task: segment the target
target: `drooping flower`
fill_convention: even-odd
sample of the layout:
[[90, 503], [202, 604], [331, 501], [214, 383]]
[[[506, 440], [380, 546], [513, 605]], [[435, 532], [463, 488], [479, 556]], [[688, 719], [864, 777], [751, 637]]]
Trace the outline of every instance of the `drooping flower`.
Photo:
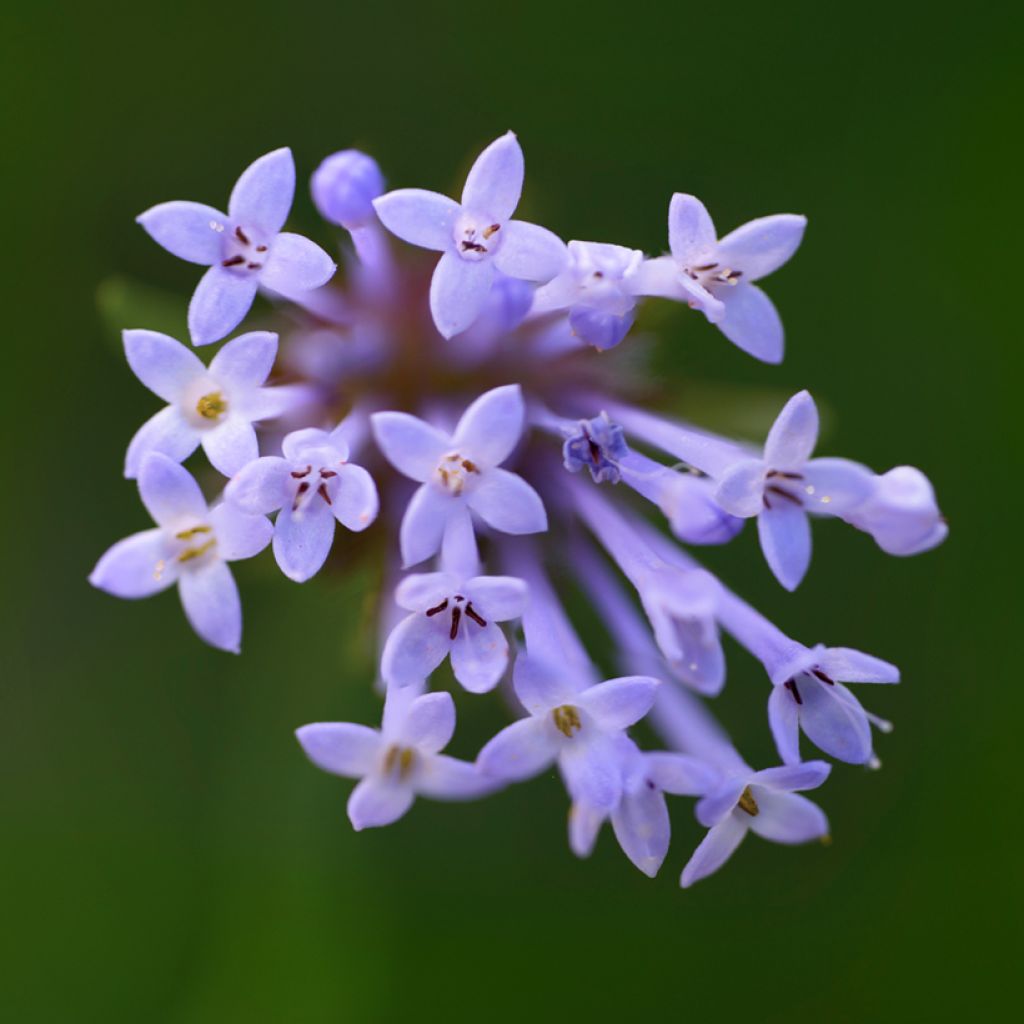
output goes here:
[[903, 556], [919, 554], [940, 544], [948, 534], [948, 525], [938, 509], [933, 487], [927, 477], [918, 469], [908, 466], [901, 466], [875, 477], [873, 489], [867, 499], [850, 512], [841, 517], [850, 524], [871, 535], [882, 550], [889, 554]]
[[539, 495], [520, 477], [499, 467], [511, 454], [522, 434], [525, 411], [520, 386], [510, 385], [493, 389], [477, 398], [465, 411], [451, 435], [408, 413], [382, 412], [371, 417], [376, 442], [385, 456], [400, 473], [422, 484], [409, 503], [401, 524], [400, 541], [403, 562], [406, 567], [418, 564], [438, 551], [447, 530], [465, 527], [473, 512], [496, 531], [514, 534], [536, 533], [547, 529], [547, 517]]
[[719, 240], [712, 219], [701, 201], [693, 196], [676, 192], [669, 206], [669, 240], [671, 255], [648, 261], [640, 274], [639, 290], [644, 294], [674, 298], [702, 311], [735, 345], [764, 362], [777, 363], [782, 361], [784, 341], [782, 322], [771, 300], [754, 282], [772, 273], [789, 260], [801, 243], [807, 218], [785, 213], [752, 220]]
[[157, 451], [181, 463], [201, 444], [213, 467], [228, 477], [259, 456], [254, 422], [273, 419], [298, 409], [311, 398], [305, 386], [263, 387], [273, 367], [278, 347], [278, 335], [267, 332], [251, 332], [235, 338], [218, 351], [208, 368], [188, 348], [169, 336], [148, 330], [127, 330], [122, 337], [130, 368], [146, 387], [169, 404], [144, 423], [131, 440], [125, 460], [125, 477], [135, 479], [146, 456]]
[[366, 469], [349, 461], [349, 445], [346, 439], [347, 424], [343, 422], [331, 432], [310, 428], [289, 433], [282, 442], [283, 457], [269, 456], [250, 461], [227, 485], [224, 496], [247, 513], [269, 514], [278, 511], [274, 526], [273, 550], [279, 566], [286, 576], [298, 582], [308, 580], [320, 570], [329, 554], [334, 538], [336, 521], [352, 532], [362, 532], [377, 518], [379, 503], [376, 485]]
[[285, 296], [315, 289], [326, 283], [336, 270], [334, 261], [319, 246], [302, 236], [281, 231], [292, 206], [295, 188], [295, 167], [290, 148], [281, 148], [259, 158], [244, 171], [231, 192], [227, 215], [207, 205], [186, 201], [164, 202], [146, 211], [136, 219], [159, 245], [183, 260], [210, 267], [195, 290], [189, 307], [188, 322], [193, 345], [205, 345], [222, 339], [238, 325], [249, 310], [259, 287]]
[[390, 231], [408, 243], [443, 253], [433, 273], [429, 304], [437, 330], [447, 339], [463, 331], [476, 320], [490, 291], [496, 270], [510, 277], [539, 282], [549, 281], [559, 273], [566, 260], [566, 245], [551, 232], [537, 225], [511, 219], [520, 199], [524, 175], [523, 153], [515, 135], [511, 131], [490, 144], [480, 155], [470, 170], [459, 202], [437, 193], [420, 189], [400, 189], [386, 194], [373, 201], [379, 218]]
[[96, 587], [121, 598], [136, 599], [150, 596], [177, 584], [185, 614], [196, 633], [213, 647], [239, 653], [242, 623], [238, 590], [226, 563], [255, 556], [269, 544], [273, 527], [264, 516], [246, 514], [227, 502], [209, 508], [194, 478], [184, 468], [161, 453], [152, 453], [143, 461], [138, 478], [140, 497], [157, 526], [119, 541], [102, 556], [88, 579]]
[[348, 800], [348, 815], [355, 830], [392, 824], [407, 812], [418, 795], [438, 800], [472, 800], [495, 790], [499, 784], [481, 774], [474, 765], [440, 753], [452, 737], [455, 726], [455, 708], [450, 694], [443, 692], [420, 694], [413, 688], [388, 690], [381, 730], [353, 723], [318, 723], [302, 726], [295, 733], [308, 758], [322, 770], [344, 777], [361, 779]]

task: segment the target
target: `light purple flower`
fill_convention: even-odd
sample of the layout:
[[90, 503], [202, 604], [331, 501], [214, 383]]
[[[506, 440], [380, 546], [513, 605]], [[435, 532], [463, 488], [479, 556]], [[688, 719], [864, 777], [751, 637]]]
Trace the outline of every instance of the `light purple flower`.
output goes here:
[[596, 483], [617, 483], [621, 478], [620, 462], [630, 454], [621, 427], [611, 421], [606, 412], [589, 420], [580, 420], [575, 431], [567, 437], [562, 447], [563, 465], [570, 472], [577, 473], [585, 468], [589, 470], [592, 480]]
[[404, 566], [416, 565], [437, 552], [447, 529], [455, 528], [473, 512], [496, 531], [514, 534], [528, 534], [547, 530], [547, 516], [538, 494], [524, 479], [499, 467], [513, 451], [522, 434], [524, 418], [523, 398], [518, 384], [496, 388], [480, 396], [467, 408], [451, 436], [418, 418], [403, 412], [380, 412], [371, 418], [377, 444], [393, 466], [406, 476], [421, 483], [406, 509], [399, 534]]
[[865, 711], [856, 697], [842, 683], [894, 684], [899, 682], [900, 674], [897, 667], [883, 660], [849, 648], [830, 648], [820, 645], [810, 648], [795, 645], [789, 657], [767, 665], [773, 686], [768, 705], [769, 724], [781, 758], [787, 765], [800, 762], [799, 733], [801, 729], [824, 753], [848, 763], [869, 763], [873, 756], [871, 723], [889, 732], [890, 724]]
[[437, 330], [447, 339], [463, 331], [476, 320], [490, 291], [496, 270], [510, 277], [538, 282], [548, 282], [560, 272], [566, 260], [566, 245], [547, 229], [511, 218], [520, 200], [524, 174], [523, 153], [514, 133], [509, 132], [489, 145], [479, 156], [467, 176], [460, 203], [438, 193], [419, 189], [403, 189], [387, 193], [373, 202], [384, 227], [408, 243], [443, 253], [433, 275], [430, 293], [430, 307]]
[[828, 776], [831, 767], [825, 762], [812, 761], [805, 763], [767, 769], [757, 772], [751, 770], [730, 772], [715, 789], [697, 803], [696, 817], [709, 831], [684, 868], [681, 877], [681, 885], [685, 888], [718, 870], [728, 859], [750, 831], [774, 843], [798, 844], [825, 837], [828, 833], [827, 818], [817, 805], [793, 791], [818, 788]]
[[262, 457], [248, 464], [229, 483], [225, 491], [225, 497], [246, 512], [267, 514], [280, 510], [274, 525], [273, 551], [279, 566], [286, 576], [298, 582], [307, 580], [317, 573], [324, 563], [334, 542], [335, 520], [351, 531], [360, 532], [372, 524], [378, 515], [379, 501], [375, 482], [364, 468], [349, 461], [349, 446], [344, 436], [347, 424], [343, 423], [330, 433], [312, 428], [292, 432], [282, 441], [283, 457]]
[[534, 316], [567, 309], [570, 326], [574, 334], [599, 350], [610, 349], [621, 342], [634, 322], [639, 271], [644, 261], [643, 252], [613, 244], [572, 241], [568, 244], [569, 263], [559, 276], [537, 290], [531, 311]]
[[769, 297], [753, 283], [786, 263], [801, 243], [807, 218], [785, 213], [752, 220], [718, 241], [713, 221], [703, 204], [694, 196], [676, 192], [669, 207], [669, 239], [671, 255], [648, 261], [639, 275], [641, 293], [676, 299], [698, 309], [735, 345], [764, 362], [781, 363], [785, 338], [781, 321]]
[[176, 583], [186, 615], [195, 632], [210, 645], [228, 651], [239, 653], [242, 622], [238, 590], [226, 562], [253, 557], [269, 544], [272, 528], [266, 517], [249, 515], [226, 502], [209, 508], [194, 478], [187, 470], [161, 453], [152, 453], [143, 462], [137, 479], [141, 498], [158, 527], [131, 535], [115, 544], [100, 559], [89, 578], [91, 584], [118, 597], [133, 599], [148, 597]]
[[326, 772], [361, 780], [352, 792], [348, 802], [348, 816], [355, 830], [388, 825], [403, 817], [418, 795], [440, 800], [469, 800], [496, 790], [496, 781], [482, 776], [474, 765], [439, 753], [449, 742], [455, 729], [455, 710], [451, 695], [443, 691], [418, 695], [415, 689], [388, 690], [381, 731], [354, 723], [320, 723], [305, 725], [295, 733], [309, 759]]
[[817, 440], [819, 420], [816, 406], [808, 391], [801, 391], [789, 400], [770, 429], [761, 458], [742, 458], [720, 476], [714, 500], [726, 511], [740, 518], [757, 516], [760, 544], [772, 572], [785, 588], [793, 591], [804, 577], [810, 562], [811, 538], [807, 512], [844, 517], [853, 512], [872, 495], [874, 476], [868, 468], [844, 458], [810, 458]]
[[616, 744], [624, 730], [644, 717], [652, 705], [659, 681], [646, 675], [616, 678], [591, 686], [581, 686], [577, 675], [528, 655], [519, 654], [514, 669], [514, 691], [529, 714], [496, 734], [481, 751], [477, 761], [484, 774], [508, 781], [517, 781], [532, 777], [557, 762], [571, 798], [592, 808], [610, 811], [618, 803], [623, 786]]
[[201, 444], [213, 467], [228, 477], [259, 456], [254, 422], [280, 417], [307, 402], [310, 394], [304, 386], [263, 387], [273, 367], [278, 347], [277, 334], [253, 331], [229, 341], [214, 357], [208, 369], [188, 348], [167, 335], [147, 330], [127, 330], [122, 335], [130, 369], [147, 388], [169, 404], [142, 425], [130, 442], [125, 461], [125, 477], [135, 478], [146, 455], [157, 451], [181, 463]]
[[385, 186], [384, 178], [379, 166], [373, 158], [359, 150], [349, 149], [331, 155], [323, 160], [311, 178], [311, 192], [318, 210], [325, 219], [348, 229], [356, 228], [376, 219], [372, 201], [383, 193]]
[[948, 534], [948, 526], [937, 505], [933, 488], [927, 477], [918, 469], [908, 466], [901, 466], [875, 477], [872, 492], [866, 500], [842, 518], [853, 526], [870, 534], [882, 550], [893, 555], [908, 556], [924, 552], [942, 543]]
[[569, 818], [570, 847], [577, 856], [586, 857], [591, 853], [601, 826], [610, 817], [613, 830], [621, 849], [636, 867], [651, 878], [656, 875], [668, 850], [670, 838], [670, 822], [664, 793], [697, 796], [707, 793], [718, 782], [719, 772], [690, 756], [666, 752], [642, 752], [628, 736], [623, 735], [617, 738], [616, 748], [622, 780], [621, 796], [613, 809], [594, 808], [583, 802], [573, 802]]
[[259, 287], [285, 295], [316, 289], [327, 282], [336, 270], [335, 263], [319, 246], [300, 235], [281, 231], [290, 211], [295, 191], [295, 167], [290, 148], [281, 148], [259, 158], [242, 173], [231, 193], [227, 214], [199, 203], [184, 201], [163, 202], [140, 215], [137, 220], [162, 247], [186, 261], [210, 267], [195, 290], [189, 307], [188, 322], [193, 345], [205, 345], [221, 339], [231, 332], [247, 314]]
[[528, 590], [523, 580], [507, 576], [478, 576], [464, 580], [449, 571], [407, 576], [396, 589], [395, 600], [399, 606], [411, 613], [390, 633], [382, 654], [381, 675], [389, 685], [403, 687], [424, 682], [450, 653], [455, 678], [470, 692], [481, 693], [493, 689], [503, 675], [508, 663], [508, 641], [496, 623], [521, 617], [526, 606]]

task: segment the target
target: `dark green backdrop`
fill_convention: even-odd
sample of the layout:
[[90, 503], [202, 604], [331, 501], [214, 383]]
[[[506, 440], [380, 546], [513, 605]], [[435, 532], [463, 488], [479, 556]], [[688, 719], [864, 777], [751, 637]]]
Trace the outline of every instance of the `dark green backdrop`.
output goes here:
[[[994, 1019], [1019, 969], [1020, 599], [1016, 509], [1019, 428], [1020, 27], [1008, 4], [597, 4], [211, 3], [9, 4], [0, 18], [4, 107], [5, 487], [2, 742], [2, 1017], [19, 1022], [725, 1020], [797, 1022]], [[879, 743], [884, 771], [839, 770], [823, 794], [836, 843], [789, 851], [750, 840], [725, 872], [685, 893], [675, 883], [699, 831], [681, 803], [670, 859], [655, 883], [633, 870], [605, 834], [592, 861], [577, 863], [564, 845], [564, 794], [546, 777], [470, 808], [423, 803], [395, 828], [355, 836], [344, 817], [346, 785], [309, 767], [290, 735], [296, 724], [324, 718], [375, 719], [359, 577], [289, 585], [266, 557], [239, 567], [246, 617], [245, 654], [237, 659], [205, 649], [188, 631], [172, 596], [130, 605], [90, 590], [84, 579], [100, 551], [146, 521], [120, 470], [125, 440], [153, 407], [95, 310], [98, 283], [119, 272], [185, 297], [196, 273], [157, 249], [131, 220], [153, 202], [178, 196], [220, 203], [238, 171], [259, 153], [290, 143], [304, 179], [325, 153], [355, 144], [375, 153], [393, 184], [447, 188], [483, 142], [514, 126], [527, 150], [529, 214], [564, 235], [661, 249], [667, 198], [676, 189], [702, 195], [724, 229], [769, 211], [805, 211], [811, 222], [801, 253], [770, 285], [788, 326], [789, 352], [782, 368], [763, 367], [733, 349], [695, 316], [667, 317], [662, 330], [677, 374], [792, 391], [809, 386], [834, 413], [828, 448], [882, 468], [909, 461], [932, 475], [953, 528], [946, 547], [914, 560], [887, 559], [854, 530], [819, 528], [813, 571], [797, 595], [785, 596], [758, 559], [752, 532], [710, 561], [798, 637], [859, 646], [900, 663], [905, 684], [870, 697], [898, 729]], [[754, 759], [768, 757], [761, 670], [734, 650], [722, 715]], [[493, 702], [463, 701], [462, 754], [498, 722]], [[328, 242], [303, 189], [295, 217]]]

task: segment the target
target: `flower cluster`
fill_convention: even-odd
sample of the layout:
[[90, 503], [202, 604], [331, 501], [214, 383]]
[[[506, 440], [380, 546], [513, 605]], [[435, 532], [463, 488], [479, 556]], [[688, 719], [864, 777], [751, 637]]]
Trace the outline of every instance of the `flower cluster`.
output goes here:
[[[570, 798], [569, 843], [586, 857], [606, 820], [627, 857], [645, 874], [655, 875], [669, 850], [668, 796], [693, 796], [705, 836], [681, 872], [684, 887], [720, 868], [749, 831], [778, 844], [826, 838], [826, 815], [800, 792], [820, 787], [831, 770], [826, 760], [802, 760], [800, 736], [824, 755], [849, 764], [876, 764], [872, 732], [889, 724], [865, 710], [848, 684], [896, 683], [900, 672], [886, 661], [846, 647], [807, 646], [791, 638], [697, 563], [692, 548], [729, 542], [754, 518], [767, 567], [787, 591], [797, 587], [810, 567], [812, 520], [839, 519], [868, 534], [889, 554], [912, 555], [941, 543], [947, 531], [926, 476], [906, 465], [880, 475], [850, 459], [815, 456], [819, 411], [805, 390], [782, 407], [760, 450], [646, 408], [642, 364], [618, 358], [644, 301], [666, 299], [698, 310], [737, 347], [768, 364], [783, 358], [782, 320], [758, 282], [787, 262], [802, 242], [806, 219], [789, 213], [756, 219], [719, 239], [709, 213], [695, 196], [674, 194], [668, 207], [668, 254], [653, 258], [623, 245], [563, 240], [546, 228], [516, 218], [525, 173], [521, 144], [508, 132], [477, 157], [458, 200], [416, 187], [388, 191], [376, 162], [352, 149], [328, 157], [312, 176], [312, 197], [324, 219], [347, 232], [345, 287], [334, 282], [335, 261], [313, 241], [283, 230], [295, 195], [295, 168], [290, 150], [278, 149], [254, 162], [235, 184], [225, 212], [194, 202], [160, 203], [137, 220], [171, 255], [207, 267], [191, 300], [187, 319], [193, 347], [222, 341], [244, 320], [259, 293], [264, 327], [227, 340], [207, 364], [179, 340], [141, 328], [124, 332], [125, 355], [137, 378], [165, 404], [130, 440], [124, 465], [156, 526], [113, 544], [90, 575], [93, 585], [122, 598], [142, 598], [177, 584], [186, 616], [203, 641], [229, 652], [241, 649], [242, 605], [228, 564], [270, 547], [284, 576], [303, 583], [329, 565], [367, 552], [381, 571], [379, 681], [385, 696], [380, 730], [353, 723], [309, 723], [296, 732], [307, 757], [326, 772], [357, 779], [347, 807], [355, 829], [389, 824], [404, 815], [418, 795], [445, 800], [472, 800], [557, 767]], [[726, 682], [723, 629], [762, 663], [769, 683], [767, 720], [781, 764], [756, 770], [746, 763], [707, 709]], [[446, 660], [457, 688], [479, 695], [502, 687], [521, 714], [467, 762], [442, 753], [455, 730], [455, 701], [436, 681]], [[589, 599], [615, 654], [600, 671], [563, 604], [569, 580]], [[209, 466], [202, 479], [222, 478], [212, 505], [183, 463], [200, 447]], [[394, 238], [436, 254], [425, 263], [394, 244]], [[664, 749], [642, 749], [656, 735]]]

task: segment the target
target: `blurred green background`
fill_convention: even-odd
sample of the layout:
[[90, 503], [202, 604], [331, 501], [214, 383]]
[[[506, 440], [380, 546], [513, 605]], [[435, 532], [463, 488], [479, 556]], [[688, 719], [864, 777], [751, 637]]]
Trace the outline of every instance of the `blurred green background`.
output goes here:
[[[11, 3], [0, 16], [4, 105], [5, 491], [3, 644], [0, 1013], [8, 1021], [74, 1022], [672, 1020], [688, 1017], [774, 1022], [993, 1019], [1020, 971], [1020, 568], [1014, 495], [1019, 457], [1020, 5], [734, 3], [714, 5], [486, 4], [183, 3], [172, 5]], [[905, 683], [870, 700], [898, 729], [878, 743], [884, 771], [838, 770], [822, 794], [835, 845], [788, 850], [750, 839], [726, 871], [683, 893], [677, 875], [700, 834], [685, 800], [676, 807], [673, 849], [654, 883], [631, 868], [606, 832], [592, 860], [577, 863], [564, 844], [565, 794], [546, 777], [469, 808], [421, 802], [397, 827], [356, 836], [343, 816], [347, 785], [308, 766], [290, 732], [310, 719], [376, 720], [362, 577], [332, 576], [298, 588], [276, 574], [269, 556], [239, 566], [247, 635], [241, 659], [206, 650], [189, 632], [173, 595], [128, 605], [89, 589], [84, 578], [108, 543], [147, 523], [120, 465], [128, 436], [154, 408], [95, 311], [98, 284], [117, 273], [188, 296], [197, 273], [152, 245], [132, 218], [155, 201], [186, 197], [221, 205], [239, 169], [271, 147], [292, 145], [304, 180], [324, 154], [355, 144], [377, 155], [392, 184], [449, 188], [481, 145], [512, 126], [526, 147], [528, 213], [563, 235], [663, 249], [666, 202], [674, 189], [703, 196], [723, 230], [770, 211], [804, 211], [811, 225], [799, 256], [769, 284], [788, 327], [785, 365], [765, 368], [732, 348], [697, 316], [670, 315], [660, 327], [677, 375], [791, 391], [809, 386], [834, 414], [827, 448], [884, 469], [907, 461], [931, 474], [953, 529], [947, 546], [914, 560], [888, 559], [855, 530], [819, 527], [811, 575], [796, 596], [782, 593], [758, 558], [753, 531], [708, 560], [796, 637], [858, 646], [900, 663]], [[755, 764], [770, 758], [761, 669], [733, 647], [722, 717]], [[457, 751], [468, 756], [500, 719], [496, 701], [461, 701]], [[303, 188], [294, 218], [327, 244]]]

